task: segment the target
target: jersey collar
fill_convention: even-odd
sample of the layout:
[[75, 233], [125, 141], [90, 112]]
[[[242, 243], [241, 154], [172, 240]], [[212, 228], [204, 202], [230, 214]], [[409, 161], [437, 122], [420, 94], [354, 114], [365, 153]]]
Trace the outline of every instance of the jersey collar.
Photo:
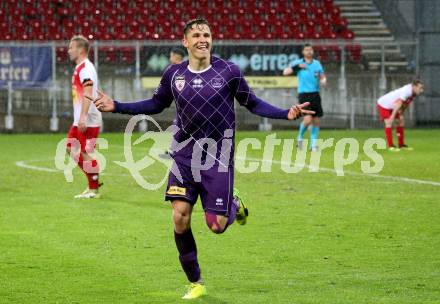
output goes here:
[[205, 69], [198, 71], [196, 71], [192, 69], [191, 68], [188, 62], [187, 69], [191, 72], [197, 74], [198, 74], [208, 71], [212, 66], [212, 64], [211, 64], [207, 67]]

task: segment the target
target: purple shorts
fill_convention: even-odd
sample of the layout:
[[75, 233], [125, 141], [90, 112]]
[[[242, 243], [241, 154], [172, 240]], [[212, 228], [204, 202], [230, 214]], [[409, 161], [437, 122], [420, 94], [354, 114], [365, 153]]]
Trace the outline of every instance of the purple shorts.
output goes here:
[[234, 167], [228, 166], [227, 172], [219, 172], [218, 166], [214, 166], [207, 170], [200, 171], [200, 177], [199, 181], [195, 180], [191, 167], [181, 164], [177, 164], [182, 178], [181, 181], [170, 171], [169, 176], [167, 190], [165, 196], [165, 200], [169, 201], [178, 200], [183, 200], [194, 206], [200, 194], [201, 201], [204, 211], [208, 211], [219, 215], [228, 216], [230, 207], [233, 202]]

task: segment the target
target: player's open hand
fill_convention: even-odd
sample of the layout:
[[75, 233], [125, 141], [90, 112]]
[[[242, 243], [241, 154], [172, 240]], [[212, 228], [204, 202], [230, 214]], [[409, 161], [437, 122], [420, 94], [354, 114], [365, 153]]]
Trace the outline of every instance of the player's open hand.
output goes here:
[[110, 112], [114, 111], [115, 107], [113, 99], [104, 93], [102, 91], [98, 90], [98, 97], [95, 99], [94, 100], [92, 99], [88, 96], [85, 97], [89, 99], [95, 104], [95, 105], [99, 111], [104, 112]]
[[295, 105], [293, 105], [290, 109], [288, 115], [288, 120], [294, 120], [304, 115], [311, 115], [315, 114], [315, 112], [310, 110], [304, 109], [305, 108], [311, 104], [308, 102], [304, 102], [306, 103]]

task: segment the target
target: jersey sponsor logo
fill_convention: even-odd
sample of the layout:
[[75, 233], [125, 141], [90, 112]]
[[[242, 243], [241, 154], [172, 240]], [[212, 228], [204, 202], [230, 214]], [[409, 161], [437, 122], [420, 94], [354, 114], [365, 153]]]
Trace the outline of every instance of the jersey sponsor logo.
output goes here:
[[175, 186], [170, 186], [167, 192], [167, 194], [172, 195], [186, 195], [186, 188]]
[[175, 81], [175, 85], [178, 91], [182, 91], [184, 87], [185, 83], [185, 77], [183, 76], [176, 76]]
[[218, 89], [222, 87], [224, 83], [224, 79], [220, 77], [217, 77], [213, 78], [210, 82], [212, 87], [216, 89]]
[[192, 82], [192, 87], [195, 89], [199, 89], [203, 87], [203, 80], [199, 78], [195, 78]]

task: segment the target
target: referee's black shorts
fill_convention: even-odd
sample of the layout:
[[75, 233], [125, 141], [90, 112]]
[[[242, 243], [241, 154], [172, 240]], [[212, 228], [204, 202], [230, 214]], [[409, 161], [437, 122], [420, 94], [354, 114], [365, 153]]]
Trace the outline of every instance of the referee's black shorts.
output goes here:
[[299, 103], [302, 104], [306, 102], [310, 102], [310, 106], [306, 107], [307, 110], [311, 110], [315, 112], [316, 113], [311, 116], [316, 117], [321, 117], [323, 116], [323, 112], [321, 104], [321, 98], [319, 92], [313, 92], [309, 93], [301, 93], [298, 95]]

